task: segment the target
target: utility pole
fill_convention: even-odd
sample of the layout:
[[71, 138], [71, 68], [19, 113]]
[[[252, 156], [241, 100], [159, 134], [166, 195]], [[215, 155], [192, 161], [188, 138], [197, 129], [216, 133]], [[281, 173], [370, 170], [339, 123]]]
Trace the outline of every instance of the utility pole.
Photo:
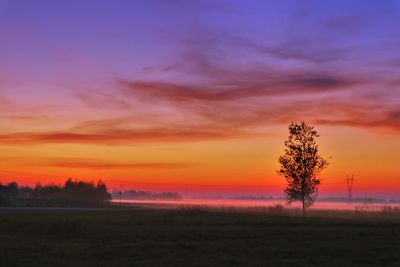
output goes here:
[[348, 188], [348, 198], [350, 202], [352, 199], [352, 189], [354, 181], [354, 175], [351, 175], [351, 178], [350, 176], [346, 176], [346, 180]]

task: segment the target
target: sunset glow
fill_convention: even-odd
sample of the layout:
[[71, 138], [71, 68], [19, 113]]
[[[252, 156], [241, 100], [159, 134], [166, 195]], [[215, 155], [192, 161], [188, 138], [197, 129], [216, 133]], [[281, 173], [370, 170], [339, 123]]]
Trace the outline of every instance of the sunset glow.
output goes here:
[[314, 125], [320, 134], [319, 142], [322, 155], [330, 160], [330, 165], [322, 174], [322, 183], [319, 191], [322, 196], [347, 196], [345, 175], [354, 174], [354, 196], [397, 197], [400, 191], [400, 44], [400, 1], [361, 1], [357, 4], [340, 1], [228, 1], [39, 1], [0, 0], [0, 183], [15, 181], [22, 184], [61, 183], [68, 177], [91, 180], [103, 179], [111, 189], [130, 188], [160, 191], [178, 191], [184, 194], [257, 194], [282, 196], [285, 180], [277, 174], [279, 156], [283, 151], [289, 122], [304, 120]]

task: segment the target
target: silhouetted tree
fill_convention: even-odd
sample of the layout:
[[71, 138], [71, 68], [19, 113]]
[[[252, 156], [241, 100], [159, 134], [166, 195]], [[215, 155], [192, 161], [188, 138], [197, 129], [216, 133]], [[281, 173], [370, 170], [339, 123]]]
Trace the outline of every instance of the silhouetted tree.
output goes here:
[[1, 185], [0, 183], [0, 205], [13, 206], [16, 202], [19, 196], [19, 187], [17, 183], [13, 182], [12, 182], [7, 185]]
[[294, 201], [301, 201], [302, 203], [303, 217], [307, 208], [312, 205], [318, 191], [318, 186], [321, 181], [317, 176], [323, 169], [327, 167], [328, 162], [320, 156], [316, 139], [319, 135], [313, 126], [309, 125], [302, 121], [300, 124], [292, 123], [289, 126], [289, 136], [285, 144], [285, 154], [279, 158], [280, 168], [278, 171], [279, 174], [285, 177], [287, 184], [285, 191], [287, 201], [290, 203]]
[[64, 187], [67, 197], [77, 203], [102, 203], [111, 200], [111, 195], [108, 193], [107, 188], [104, 182], [100, 181], [96, 184], [92, 182], [76, 181], [71, 180], [73, 179], [68, 179], [65, 183]]
[[99, 180], [97, 184], [96, 191], [97, 197], [99, 201], [108, 201], [112, 199], [112, 197], [110, 193], [108, 191], [106, 185], [103, 181]]

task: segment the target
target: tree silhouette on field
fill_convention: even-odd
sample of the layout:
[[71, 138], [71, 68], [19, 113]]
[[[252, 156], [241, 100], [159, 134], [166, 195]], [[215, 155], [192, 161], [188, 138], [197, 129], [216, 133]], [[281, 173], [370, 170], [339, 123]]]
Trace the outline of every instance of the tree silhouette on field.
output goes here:
[[305, 215], [306, 209], [312, 205], [318, 192], [318, 187], [321, 181], [317, 176], [323, 169], [327, 167], [328, 162], [320, 156], [316, 138], [320, 136], [313, 126], [309, 125], [304, 122], [298, 124], [292, 122], [289, 126], [289, 136], [285, 143], [285, 153], [279, 158], [280, 168], [278, 171], [279, 174], [285, 177], [287, 184], [285, 191], [287, 201], [290, 203], [294, 201], [302, 201], [302, 206], [303, 216]]

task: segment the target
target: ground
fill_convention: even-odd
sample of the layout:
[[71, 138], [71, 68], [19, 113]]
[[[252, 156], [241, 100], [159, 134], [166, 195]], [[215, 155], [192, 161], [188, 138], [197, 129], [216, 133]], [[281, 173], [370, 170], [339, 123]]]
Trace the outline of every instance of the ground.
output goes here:
[[0, 266], [182, 266], [365, 266], [400, 266], [400, 221], [358, 218], [320, 218], [313, 216], [306, 218], [260, 213], [220, 212], [193, 210], [149, 209], [138, 208], [124, 210], [24, 210], [18, 213], [11, 210], [0, 211]]

